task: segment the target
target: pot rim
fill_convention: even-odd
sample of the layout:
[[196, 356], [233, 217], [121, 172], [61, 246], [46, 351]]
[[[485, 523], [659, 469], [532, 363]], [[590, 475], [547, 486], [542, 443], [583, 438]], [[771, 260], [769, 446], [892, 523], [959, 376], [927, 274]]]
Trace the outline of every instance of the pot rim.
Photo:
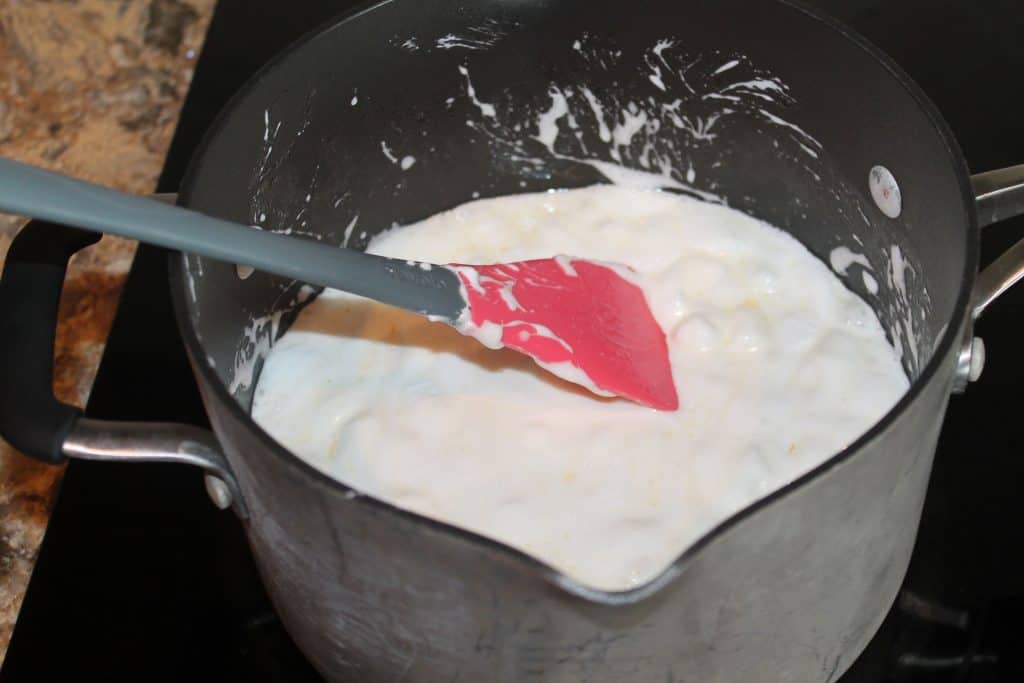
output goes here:
[[[566, 591], [592, 602], [613, 605], [634, 603], [651, 596], [679, 576], [698, 553], [736, 525], [845, 462], [885, 432], [917, 400], [926, 386], [942, 376], [946, 359], [954, 345], [960, 345], [962, 321], [966, 318], [979, 260], [979, 242], [975, 202], [966, 161], [945, 119], [924, 92], [887, 54], [845, 24], [798, 0], [768, 0], [810, 17], [864, 51], [890, 73], [922, 110], [943, 142], [958, 180], [964, 212], [965, 260], [953, 314], [933, 352], [932, 357], [898, 402], [876, 423], [845, 448], [783, 486], [767, 494], [727, 517], [682, 550], [666, 568], [644, 584], [624, 590], [606, 590], [589, 587], [542, 561], [495, 539], [404, 509], [350, 487], [319, 470], [282, 446], [250, 417], [207, 362], [193, 362], [193, 370], [210, 387], [215, 398], [226, 405], [232, 416], [251, 429], [259, 441], [296, 472], [358, 504], [365, 504], [400, 515], [418, 523], [454, 535], [472, 544], [493, 548], [517, 560]], [[197, 173], [209, 144], [228, 123], [240, 102], [266, 75], [308, 43], [346, 25], [350, 20], [396, 0], [373, 0], [338, 15], [303, 35], [262, 66], [229, 100], [204, 135], [191, 158], [182, 181], [178, 203], [188, 206]], [[191, 321], [190, 304], [185, 297], [185, 253], [169, 253], [169, 281], [176, 323], [191, 359], [205, 359], [206, 353]]]

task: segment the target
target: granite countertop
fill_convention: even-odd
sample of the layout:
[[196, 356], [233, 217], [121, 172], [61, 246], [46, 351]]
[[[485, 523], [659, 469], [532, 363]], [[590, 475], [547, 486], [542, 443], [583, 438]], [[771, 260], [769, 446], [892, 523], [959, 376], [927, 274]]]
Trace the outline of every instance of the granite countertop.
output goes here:
[[[0, 4], [0, 155], [43, 166], [60, 172], [135, 193], [149, 193], [155, 188], [216, 0], [6, 0]], [[135, 249], [134, 242], [105, 236], [99, 243], [74, 257], [61, 302], [55, 357], [55, 391], [60, 400], [85, 406]], [[28, 459], [0, 440], [0, 662], [6, 650], [45, 530], [63, 469]], [[0, 213], [0, 263], [24, 219]]]

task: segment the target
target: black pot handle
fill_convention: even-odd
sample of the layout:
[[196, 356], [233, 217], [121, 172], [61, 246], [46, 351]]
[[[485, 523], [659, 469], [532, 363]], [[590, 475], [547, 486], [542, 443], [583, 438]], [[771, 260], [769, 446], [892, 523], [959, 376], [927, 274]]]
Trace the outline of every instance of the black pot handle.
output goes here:
[[101, 235], [54, 224], [32, 222], [19, 232], [10, 246], [0, 281], [0, 384], [0, 434], [20, 452], [45, 462], [56, 464], [66, 460], [62, 444], [83, 412], [79, 408], [61, 402], [52, 395], [56, 317], [66, 269], [70, 257], [79, 250], [97, 242]]
[[0, 282], [0, 434], [19, 452], [50, 464], [61, 464], [71, 457], [94, 460], [178, 462], [197, 466], [205, 471], [207, 488], [216, 505], [223, 508], [231, 506], [243, 519], [247, 516], [238, 485], [212, 433], [190, 425], [144, 422], [103, 421], [86, 418], [80, 409], [57, 400], [53, 393], [53, 368], [57, 313], [68, 261], [75, 252], [99, 241], [100, 234], [42, 221], [32, 221], [17, 234], [9, 249]]

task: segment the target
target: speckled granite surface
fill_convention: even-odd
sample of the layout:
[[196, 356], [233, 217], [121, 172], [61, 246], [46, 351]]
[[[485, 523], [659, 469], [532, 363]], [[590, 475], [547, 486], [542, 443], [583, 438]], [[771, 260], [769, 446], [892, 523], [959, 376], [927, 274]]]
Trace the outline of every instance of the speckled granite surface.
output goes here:
[[[151, 192], [155, 186], [216, 0], [1, 0], [0, 5], [0, 154], [103, 184], [138, 193]], [[54, 387], [60, 400], [85, 405], [136, 245], [129, 241], [106, 237], [75, 257], [65, 285], [58, 328]], [[0, 441], [0, 657], [2, 661], [45, 529], [62, 469], [35, 463]], [[12, 239], [25, 221], [18, 217], [0, 214], [0, 265]]]

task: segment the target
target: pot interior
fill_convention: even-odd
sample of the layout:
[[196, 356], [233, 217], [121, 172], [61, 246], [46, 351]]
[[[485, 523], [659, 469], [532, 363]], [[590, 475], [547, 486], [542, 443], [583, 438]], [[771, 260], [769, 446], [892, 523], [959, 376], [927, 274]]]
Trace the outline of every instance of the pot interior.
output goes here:
[[[657, 0], [638, 12], [632, 3], [575, 1], [420, 3], [398, 0], [355, 15], [295, 47], [255, 79], [232, 103], [194, 161], [181, 197], [192, 208], [266, 229], [361, 250], [379, 231], [415, 221], [474, 198], [582, 186], [617, 179], [625, 168], [660, 177], [667, 189], [726, 204], [785, 229], [840, 272], [846, 284], [874, 307], [912, 379], [920, 377], [945, 329], [957, 327], [975, 258], [964, 172], [958, 153], [925, 103], [873, 54], [832, 25], [784, 2], [735, 0], [712, 3]], [[261, 273], [242, 279], [233, 265], [187, 255], [177, 290], [209, 368], [247, 412], [263, 357], [307, 298], [300, 284]], [[879, 166], [889, 170], [898, 186], [902, 204], [898, 217], [888, 217], [872, 199], [869, 176]]]

